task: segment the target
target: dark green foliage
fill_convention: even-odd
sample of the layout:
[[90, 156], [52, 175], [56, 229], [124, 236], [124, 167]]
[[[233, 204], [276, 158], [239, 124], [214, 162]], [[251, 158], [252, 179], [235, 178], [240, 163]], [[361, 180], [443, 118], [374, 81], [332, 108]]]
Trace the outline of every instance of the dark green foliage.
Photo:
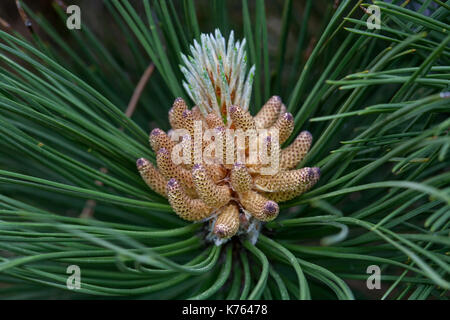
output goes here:
[[[391, 299], [447, 299], [449, 267], [450, 175], [449, 169], [450, 53], [449, 1], [415, 1], [415, 11], [395, 0], [392, 4], [374, 1], [381, 9], [382, 30], [366, 29], [367, 17], [360, 8], [361, 1], [341, 1], [336, 9], [331, 1], [283, 1], [270, 3], [270, 10], [277, 10], [279, 36], [274, 38], [269, 29], [267, 1], [243, 0], [241, 4], [220, 0], [197, 3], [188, 0], [132, 2], [113, 0], [104, 2], [105, 13], [114, 24], [111, 37], [102, 38], [84, 23], [80, 31], [58, 30], [43, 17], [23, 6], [41, 32], [26, 37], [12, 30], [0, 30], [0, 298], [73, 298], [107, 296], [159, 299], [215, 299], [219, 298], [328, 299], [376, 298]], [[308, 156], [301, 165], [321, 167], [321, 181], [309, 192], [285, 204], [278, 219], [265, 225], [256, 245], [236, 239], [220, 248], [202, 241], [202, 225], [186, 223], [177, 218], [166, 201], [146, 187], [135, 168], [135, 160], [143, 156], [154, 159], [146, 138], [152, 126], [167, 128], [167, 112], [176, 96], [186, 97], [181, 85], [180, 55], [201, 32], [210, 32], [218, 26], [226, 36], [233, 28], [239, 38], [247, 37], [249, 61], [257, 65], [251, 109], [254, 113], [273, 93], [281, 96], [295, 117], [295, 133], [308, 129], [316, 139]], [[123, 114], [139, 78], [151, 62], [156, 67], [131, 119]], [[382, 289], [375, 293], [366, 289], [367, 267], [375, 264], [382, 268]], [[81, 266], [82, 288], [74, 292], [66, 289], [66, 268], [73, 264]], [[80, 218], [81, 211], [95, 199], [94, 218]], [[309, 20], [318, 28], [317, 11], [324, 20], [320, 30], [311, 30]], [[63, 20], [67, 14], [55, 3], [55, 9]]]

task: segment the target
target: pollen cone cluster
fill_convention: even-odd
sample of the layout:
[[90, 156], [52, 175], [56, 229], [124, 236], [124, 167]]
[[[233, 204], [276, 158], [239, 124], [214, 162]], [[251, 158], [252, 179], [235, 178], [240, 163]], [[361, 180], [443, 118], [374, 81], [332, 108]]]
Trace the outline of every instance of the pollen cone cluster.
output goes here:
[[279, 215], [279, 202], [292, 199], [307, 191], [320, 179], [320, 168], [296, 168], [311, 147], [312, 137], [308, 131], [301, 132], [288, 147], [281, 149], [281, 145], [288, 140], [294, 129], [294, 120], [278, 96], [271, 97], [254, 117], [248, 112], [255, 67], [247, 73], [247, 56], [245, 50], [245, 39], [236, 42], [232, 31], [227, 42], [218, 29], [214, 34], [201, 34], [200, 43], [195, 40], [190, 49], [192, 56], [181, 55], [185, 66], [179, 66], [185, 77], [183, 85], [187, 93], [196, 105], [190, 110], [182, 98], [177, 98], [167, 116], [172, 129], [166, 132], [158, 128], [152, 131], [149, 138], [150, 146], [156, 154], [156, 166], [144, 158], [137, 159], [137, 168], [143, 179], [152, 190], [167, 198], [175, 213], [183, 219], [190, 221], [208, 221], [209, 233], [206, 238], [220, 244], [235, 235], [246, 235], [255, 243], [262, 222], [271, 221]]
[[[214, 163], [203, 161], [195, 164], [193, 156], [190, 162], [177, 164], [173, 160], [173, 152], [176, 145], [188, 141], [194, 150], [194, 136], [192, 112], [181, 98], [176, 99], [169, 113], [170, 122], [174, 129], [185, 129], [188, 134], [181, 137], [181, 142], [172, 140], [166, 132], [156, 127], [150, 134], [149, 139], [150, 146], [156, 154], [156, 167], [147, 159], [141, 158], [137, 160], [137, 167], [143, 179], [152, 190], [167, 198], [173, 209], [181, 218], [190, 221], [200, 221], [212, 218], [210, 222], [213, 235], [220, 239], [227, 239], [236, 234], [245, 233], [251, 223], [242, 224], [241, 221], [249, 221], [255, 223], [271, 221], [279, 215], [279, 202], [290, 200], [309, 190], [320, 178], [320, 169], [307, 167], [295, 169], [298, 163], [305, 157], [312, 143], [312, 135], [307, 131], [301, 132], [292, 143], [277, 154], [278, 166], [273, 174], [263, 174], [263, 169], [270, 165], [261, 162], [247, 163], [237, 162], [237, 145], [235, 136], [225, 134], [227, 129], [248, 131], [247, 130], [267, 129], [268, 133], [277, 128], [279, 139], [276, 146], [270, 134], [261, 145], [265, 145], [270, 159], [272, 150], [280, 149], [280, 144], [288, 138], [293, 129], [293, 116], [286, 112], [280, 97], [274, 96], [268, 100], [255, 117], [238, 106], [231, 106], [228, 110], [232, 122], [226, 124], [212, 113], [205, 117], [201, 114], [197, 115], [197, 120], [204, 124], [202, 128], [202, 135], [208, 130], [224, 135], [221, 142], [223, 159]], [[249, 144], [247, 140], [242, 154], [249, 156]], [[201, 150], [205, 149], [208, 143], [201, 141]], [[232, 155], [231, 163], [226, 157], [226, 153]], [[229, 153], [230, 146], [235, 148]]]

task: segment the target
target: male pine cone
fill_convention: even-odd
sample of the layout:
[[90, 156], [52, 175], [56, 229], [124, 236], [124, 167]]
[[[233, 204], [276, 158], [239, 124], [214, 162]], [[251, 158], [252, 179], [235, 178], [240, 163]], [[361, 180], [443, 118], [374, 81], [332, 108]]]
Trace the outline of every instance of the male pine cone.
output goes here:
[[[223, 163], [208, 164], [204, 163], [184, 163], [177, 165], [173, 162], [170, 155], [176, 143], [163, 130], [156, 128], [151, 133], [149, 139], [150, 145], [157, 156], [157, 168], [148, 160], [143, 158], [137, 159], [137, 167], [143, 179], [152, 190], [168, 199], [174, 211], [182, 218], [189, 221], [200, 221], [211, 217], [215, 219], [212, 231], [218, 238], [230, 238], [239, 231], [240, 215], [250, 214], [252, 218], [262, 221], [270, 221], [276, 218], [279, 212], [278, 202], [290, 200], [309, 190], [320, 178], [320, 168], [305, 168], [294, 169], [307, 153], [312, 143], [312, 135], [307, 131], [302, 131], [292, 143], [279, 153], [279, 171], [271, 175], [261, 175], [261, 169], [265, 166], [260, 163], [246, 164], [237, 162], [230, 166]], [[237, 106], [230, 107], [231, 128], [244, 130], [277, 128], [284, 136], [292, 134], [293, 126], [290, 122], [292, 115], [286, 112], [280, 97], [274, 96], [263, 106], [256, 116], [252, 117], [249, 112]], [[170, 112], [171, 123], [177, 123], [176, 129], [186, 129], [191, 135], [191, 142], [194, 138], [191, 124], [186, 119], [186, 111], [190, 111], [183, 99], [177, 98]], [[211, 113], [205, 117], [201, 113], [196, 119], [210, 125], [201, 128], [223, 130], [224, 122], [206, 121], [212, 118]], [[231, 143], [224, 138], [224, 150]]]
[[[307, 168], [295, 169], [311, 147], [312, 137], [308, 131], [302, 131], [289, 146], [281, 150], [281, 145], [289, 138], [294, 128], [294, 120], [278, 96], [271, 97], [254, 117], [248, 112], [255, 69], [253, 65], [247, 75], [246, 42], [234, 41], [234, 34], [232, 30], [227, 42], [217, 29], [214, 34], [201, 34], [200, 44], [195, 40], [190, 47], [191, 57], [181, 55], [184, 65], [180, 67], [185, 79], [183, 86], [196, 105], [190, 110], [182, 98], [177, 98], [167, 116], [172, 129], [167, 133], [158, 128], [152, 131], [149, 138], [150, 146], [156, 154], [156, 167], [148, 160], [143, 158], [137, 159], [137, 167], [143, 179], [152, 190], [167, 198], [175, 213], [187, 221], [212, 220], [210, 232], [215, 240], [227, 239], [237, 234], [249, 234], [252, 228], [258, 230], [261, 221], [271, 221], [279, 215], [278, 202], [290, 200], [309, 190], [320, 178], [320, 168]], [[234, 136], [229, 134], [229, 129], [249, 133], [267, 129], [268, 135], [257, 148], [263, 148], [264, 159], [260, 157], [248, 162], [246, 158], [251, 152], [251, 136], [244, 137], [244, 146], [239, 148]], [[199, 160], [192, 151], [208, 149], [203, 139], [206, 129], [214, 133], [216, 147], [211, 154], [216, 162], [204, 161], [203, 153]], [[182, 130], [181, 145], [191, 151], [183, 153], [190, 160], [175, 164], [171, 156], [177, 145], [177, 130]], [[275, 170], [268, 171], [267, 157], [276, 162]], [[196, 135], [196, 126], [201, 123], [201, 142]]]

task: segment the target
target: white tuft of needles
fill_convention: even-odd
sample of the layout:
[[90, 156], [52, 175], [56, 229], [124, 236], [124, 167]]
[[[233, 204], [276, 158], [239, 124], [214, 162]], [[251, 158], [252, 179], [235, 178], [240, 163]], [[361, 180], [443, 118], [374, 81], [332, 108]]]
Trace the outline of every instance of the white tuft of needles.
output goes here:
[[234, 32], [231, 31], [227, 44], [225, 39], [217, 28], [214, 34], [201, 34], [200, 45], [195, 39], [193, 45], [190, 46], [191, 56], [180, 54], [185, 65], [181, 65], [180, 68], [186, 78], [183, 82], [183, 86], [190, 97], [202, 112], [204, 116], [212, 112], [225, 120], [228, 125], [231, 122], [228, 110], [229, 106], [237, 105], [246, 110], [248, 109], [252, 91], [252, 87], [255, 70], [255, 66], [253, 65], [247, 75], [247, 56], [245, 48], [246, 44], [246, 40], [238, 41], [234, 41]]

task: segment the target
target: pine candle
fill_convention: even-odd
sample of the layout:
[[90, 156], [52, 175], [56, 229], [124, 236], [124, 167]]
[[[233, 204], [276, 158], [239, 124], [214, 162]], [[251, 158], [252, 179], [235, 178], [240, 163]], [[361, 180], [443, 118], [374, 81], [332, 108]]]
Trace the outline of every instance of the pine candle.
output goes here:
[[156, 154], [156, 167], [148, 160], [143, 158], [137, 159], [137, 167], [143, 179], [152, 190], [167, 198], [175, 213], [183, 219], [195, 222], [207, 221], [208, 233], [207, 239], [220, 245], [235, 235], [246, 235], [254, 243], [257, 239], [262, 222], [271, 221], [279, 215], [279, 202], [288, 201], [307, 191], [320, 179], [319, 167], [294, 169], [308, 152], [312, 142], [312, 135], [307, 131], [302, 131], [290, 145], [281, 150], [281, 145], [288, 139], [294, 128], [293, 116], [286, 109], [280, 97], [272, 96], [254, 117], [248, 112], [255, 69], [253, 65], [247, 75], [247, 61], [245, 49], [245, 40], [234, 42], [234, 36], [232, 31], [227, 42], [217, 29], [214, 35], [202, 34], [200, 44], [196, 41], [190, 48], [192, 56], [181, 55], [185, 65], [180, 67], [185, 77], [184, 88], [196, 105], [190, 110], [183, 99], [177, 97], [168, 115], [172, 129], [167, 133], [156, 127], [149, 136], [150, 145]]

